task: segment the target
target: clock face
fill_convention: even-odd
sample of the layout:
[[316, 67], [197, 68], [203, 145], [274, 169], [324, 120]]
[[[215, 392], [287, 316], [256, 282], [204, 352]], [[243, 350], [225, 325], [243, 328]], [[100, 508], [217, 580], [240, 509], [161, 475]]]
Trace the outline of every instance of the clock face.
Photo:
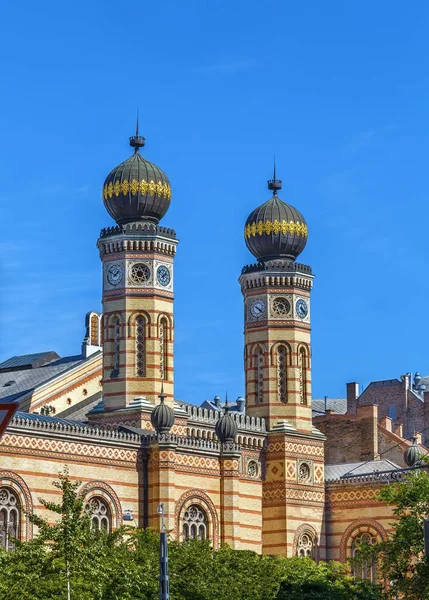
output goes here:
[[263, 300], [261, 299], [256, 299], [251, 303], [250, 310], [251, 314], [255, 319], [259, 318], [264, 314], [265, 310], [265, 304]]
[[308, 308], [307, 304], [303, 299], [299, 299], [296, 303], [296, 312], [298, 316], [302, 319], [303, 319], [307, 316], [308, 312]]
[[121, 266], [116, 264], [109, 266], [109, 268], [107, 274], [107, 278], [109, 283], [114, 286], [118, 285], [122, 280], [123, 278], [123, 270]]
[[166, 286], [170, 283], [171, 277], [169, 269], [165, 266], [162, 265], [158, 267], [157, 272], [157, 279], [160, 285], [165, 286]]

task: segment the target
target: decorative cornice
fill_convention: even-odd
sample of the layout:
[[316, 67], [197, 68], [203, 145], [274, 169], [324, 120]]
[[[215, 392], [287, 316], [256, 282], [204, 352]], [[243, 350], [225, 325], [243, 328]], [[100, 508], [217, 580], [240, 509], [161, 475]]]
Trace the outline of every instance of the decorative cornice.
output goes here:
[[76, 424], [69, 424], [53, 421], [48, 421], [15, 415], [8, 427], [8, 433], [21, 433], [30, 431], [56, 437], [79, 438], [83, 438], [94, 442], [98, 441], [103, 442], [117, 443], [129, 445], [140, 446], [141, 440], [140, 436], [136, 434], [126, 433], [121, 433], [115, 430], [108, 430]]
[[301, 273], [307, 275], [312, 275], [312, 270], [310, 266], [301, 263], [297, 263], [289, 259], [275, 259], [256, 263], [244, 266], [242, 270], [242, 275], [244, 274], [256, 272], [265, 272], [267, 271], [275, 273], [276, 275], [292, 273]]
[[143, 221], [128, 223], [123, 225], [119, 225], [101, 229], [100, 238], [122, 235], [127, 235], [131, 236], [135, 235], [158, 236], [172, 239], [173, 240], [177, 240], [175, 230], [161, 226], [151, 222]]
[[[200, 407], [185, 405], [184, 407], [188, 415], [189, 423], [197, 422], [198, 423], [205, 423], [209, 425], [215, 425], [216, 423], [222, 415], [222, 411], [206, 409]], [[242, 414], [238, 414], [234, 412], [228, 413], [234, 418], [238, 426], [238, 429], [242, 431], [250, 431], [260, 433], [266, 433], [266, 426], [265, 419], [252, 417]]]

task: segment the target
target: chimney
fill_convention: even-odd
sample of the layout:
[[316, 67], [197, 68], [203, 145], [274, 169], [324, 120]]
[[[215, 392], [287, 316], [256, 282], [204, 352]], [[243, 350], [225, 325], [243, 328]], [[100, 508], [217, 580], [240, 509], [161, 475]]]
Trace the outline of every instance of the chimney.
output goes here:
[[402, 438], [404, 437], [403, 432], [403, 423], [396, 425], [393, 432], [397, 435]]
[[215, 396], [214, 399], [214, 404], [216, 408], [220, 408], [220, 406], [221, 400], [219, 396]]
[[346, 383], [347, 397], [347, 413], [357, 414], [357, 410], [359, 394], [359, 384], [356, 382]]

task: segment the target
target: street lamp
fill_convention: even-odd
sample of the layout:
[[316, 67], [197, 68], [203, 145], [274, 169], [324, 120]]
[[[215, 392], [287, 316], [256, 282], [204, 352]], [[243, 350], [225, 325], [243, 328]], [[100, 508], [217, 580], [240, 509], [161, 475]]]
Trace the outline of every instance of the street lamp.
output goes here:
[[122, 519], [123, 517], [123, 521], [134, 521], [135, 524], [135, 519], [132, 513], [132, 510], [130, 509], [126, 509], [124, 513]]
[[160, 573], [159, 596], [160, 600], [169, 600], [170, 597], [169, 592], [168, 558], [168, 546], [167, 533], [165, 529], [164, 514], [164, 505], [162, 502], [158, 507], [157, 512], [160, 517], [161, 524], [160, 525]]

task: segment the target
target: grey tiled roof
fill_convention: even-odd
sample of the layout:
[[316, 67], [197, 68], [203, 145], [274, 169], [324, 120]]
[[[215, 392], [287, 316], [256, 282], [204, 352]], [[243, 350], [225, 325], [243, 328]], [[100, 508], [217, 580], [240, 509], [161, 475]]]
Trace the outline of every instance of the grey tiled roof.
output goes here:
[[[72, 356], [58, 359], [43, 367], [18, 370], [0, 373], [0, 399], [10, 401], [17, 399], [21, 396], [32, 391], [37, 387], [45, 383], [59, 375], [73, 368], [87, 360], [81, 356]], [[9, 385], [6, 385], [10, 382], [14, 382]]]
[[[326, 405], [327, 410], [333, 410], [337, 414], [345, 414], [347, 411], [347, 398], [327, 398]], [[314, 416], [316, 416], [325, 413], [325, 399], [313, 398], [312, 401], [312, 409]]]
[[66, 425], [75, 425], [82, 426], [82, 422], [74, 420], [64, 419], [57, 417], [46, 416], [35, 413], [29, 413], [21, 411], [17, 411], [15, 414], [16, 417], [20, 417], [22, 419], [27, 419], [31, 421], [40, 421], [48, 423], [54, 423]]
[[60, 358], [56, 353], [52, 351], [36, 353], [31, 354], [16, 356], [10, 358], [0, 364], [0, 370], [12, 369], [27, 366], [28, 369], [35, 363], [36, 363], [42, 359], [46, 359], [46, 362], [50, 362], [56, 359]]
[[[223, 410], [225, 407], [225, 402], [220, 402], [218, 407], [217, 407], [213, 401], [209, 401], [205, 400], [199, 407], [204, 408], [212, 410]], [[236, 402], [228, 402], [229, 410], [231, 412], [241, 412]], [[245, 410], [243, 411], [245, 414]], [[244, 407], [245, 408], [245, 404]]]
[[387, 459], [380, 460], [376, 460], [365, 462], [357, 462], [334, 465], [325, 465], [325, 479], [327, 482], [337, 480], [346, 475], [358, 475], [371, 474], [375, 471], [382, 471], [400, 468], [398, 465]]

